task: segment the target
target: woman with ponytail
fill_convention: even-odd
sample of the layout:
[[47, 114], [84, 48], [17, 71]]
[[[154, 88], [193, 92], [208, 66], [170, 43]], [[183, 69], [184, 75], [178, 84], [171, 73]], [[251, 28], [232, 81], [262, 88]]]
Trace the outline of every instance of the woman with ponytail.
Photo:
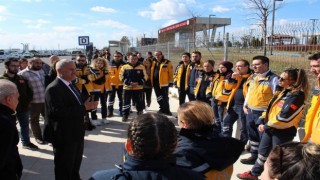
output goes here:
[[296, 134], [299, 122], [303, 114], [304, 109], [305, 105], [305, 100], [308, 95], [309, 88], [308, 83], [306, 72], [302, 69], [290, 69], [285, 70], [280, 76], [279, 81], [279, 85], [282, 89], [282, 91], [274, 96], [271, 100], [268, 106], [267, 111], [263, 113], [261, 117], [259, 118], [259, 122], [263, 122], [263, 124], [257, 124], [259, 132], [264, 132], [262, 136], [258, 151], [258, 158], [255, 163], [251, 170], [237, 175], [238, 178], [243, 179], [258, 179], [258, 176], [260, 176], [263, 170], [263, 166], [271, 150], [277, 145], [287, 142], [292, 141]]

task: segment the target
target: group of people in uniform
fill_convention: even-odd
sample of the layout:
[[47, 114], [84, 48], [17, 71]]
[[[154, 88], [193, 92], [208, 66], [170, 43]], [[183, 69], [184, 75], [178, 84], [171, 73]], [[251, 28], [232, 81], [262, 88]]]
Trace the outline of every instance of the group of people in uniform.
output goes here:
[[[240, 122], [240, 140], [244, 146], [249, 142], [250, 154], [249, 158], [240, 160], [242, 164], [254, 165], [251, 170], [246, 172], [237, 174], [238, 179], [257, 179], [262, 174], [266, 160], [272, 149], [281, 144], [291, 142], [296, 136], [300, 121], [306, 108], [306, 101], [309, 96], [309, 82], [306, 71], [298, 68], [287, 68], [279, 76], [269, 69], [270, 61], [268, 57], [264, 56], [253, 56], [251, 65], [247, 60], [241, 59], [235, 62], [235, 71], [233, 71], [233, 63], [229, 61], [222, 61], [219, 63], [218, 70], [214, 71], [215, 60], [209, 60], [201, 61], [201, 54], [198, 50], [191, 53], [186, 52], [182, 53], [181, 60], [173, 71], [172, 62], [164, 58], [161, 52], [157, 51], [153, 60], [149, 61], [149, 58], [140, 64], [134, 54], [128, 54], [128, 63], [121, 68], [119, 76], [124, 88], [123, 93], [125, 101], [123, 107], [123, 121], [127, 120], [131, 104], [131, 98], [136, 104], [137, 110], [137, 114], [141, 115], [145, 104], [142, 90], [148, 79], [151, 81], [150, 85], [154, 88], [160, 108], [159, 113], [166, 115], [172, 115], [168, 101], [168, 87], [177, 87], [179, 94], [179, 101], [180, 107], [184, 105], [186, 96], [188, 96], [189, 101], [203, 101], [212, 107], [214, 119], [213, 124], [214, 133], [219, 137], [232, 137], [233, 125], [238, 118]], [[311, 141], [317, 143], [319, 138], [314, 134], [319, 132], [316, 127], [319, 120], [319, 96], [320, 52], [309, 57], [310, 63], [310, 70], [317, 76], [318, 80], [312, 93], [312, 99], [311, 106], [308, 111], [306, 121], [306, 132], [305, 143], [311, 136]], [[150, 62], [148, 74], [145, 66], [141, 65]], [[182, 122], [179, 118], [177, 122]]]
[[[195, 51], [191, 53], [185, 52], [181, 54], [181, 60], [174, 70], [171, 61], [165, 58], [161, 51], [155, 51], [153, 56], [150, 51], [145, 59], [141, 58], [141, 54], [134, 52], [126, 53], [126, 63], [121, 52], [115, 52], [110, 62], [102, 57], [95, 57], [89, 65], [85, 55], [81, 54], [77, 55], [75, 62], [51, 57], [51, 66], [45, 66], [40, 58], [34, 58], [28, 62], [28, 67], [24, 70], [19, 71], [19, 63], [14, 60], [7, 60], [5, 64], [6, 70], [3, 78], [13, 82], [19, 91], [19, 104], [12, 103], [10, 99], [0, 99], [4, 106], [9, 105], [9, 110], [5, 107], [6, 113], [17, 110], [17, 115], [21, 128], [21, 139], [25, 148], [38, 149], [35, 145], [30, 142], [26, 132], [30, 111], [30, 124], [37, 143], [44, 144], [48, 141], [52, 143], [55, 153], [56, 177], [64, 177], [68, 170], [72, 171], [70, 177], [79, 177], [79, 171], [83, 146], [83, 138], [66, 148], [60, 141], [65, 142], [66, 138], [55, 139], [63, 136], [54, 133], [62, 132], [61, 127], [52, 121], [59, 121], [54, 113], [61, 108], [63, 114], [68, 107], [62, 108], [58, 104], [49, 102], [58, 102], [57, 90], [66, 85], [75, 98], [68, 99], [72, 106], [76, 106], [75, 110], [80, 110], [83, 115], [86, 129], [91, 130], [96, 125], [109, 124], [107, 118], [114, 116], [114, 105], [116, 94], [119, 100], [119, 113], [123, 122], [127, 122], [133, 104], [136, 108], [138, 116], [130, 122], [126, 147], [126, 162], [116, 170], [99, 172], [93, 175], [92, 179], [127, 176], [135, 177], [164, 176], [177, 177], [211, 178], [220, 175], [231, 177], [232, 171], [232, 165], [239, 157], [245, 146], [249, 141], [251, 157], [239, 161], [244, 164], [254, 165], [251, 170], [236, 175], [240, 179], [257, 179], [268, 168], [270, 178], [293, 177], [294, 170], [289, 167], [279, 173], [270, 171], [276, 168], [266, 165], [266, 161], [273, 165], [274, 159], [267, 158], [278, 153], [277, 149], [282, 151], [283, 146], [298, 147], [308, 153], [314, 154], [310, 149], [317, 149], [319, 144], [320, 90], [320, 52], [310, 56], [310, 70], [317, 78], [312, 94], [311, 107], [307, 110], [305, 104], [310, 92], [309, 82], [305, 69], [293, 68], [285, 69], [279, 76], [269, 69], [270, 61], [266, 56], [254, 56], [251, 65], [248, 60], [241, 59], [236, 61], [234, 71], [232, 61], [219, 61], [218, 71], [214, 71], [215, 60], [201, 60], [201, 52]], [[181, 129], [178, 140], [174, 130], [170, 131], [172, 124], [165, 116], [171, 116], [169, 101], [169, 86], [178, 88], [179, 96], [178, 123]], [[302, 142], [311, 141], [310, 145], [303, 145], [290, 143], [296, 135], [304, 111], [307, 111], [305, 129], [306, 135]], [[150, 113], [144, 114], [144, 110], [150, 106], [152, 89], [155, 93], [159, 107], [158, 115]], [[191, 172], [178, 169], [171, 169], [164, 173], [160, 169], [167, 169], [170, 163], [168, 157], [175, 157], [175, 165], [190, 169], [204, 175], [200, 176]], [[75, 161], [69, 165], [78, 169], [71, 169], [64, 163], [69, 158], [63, 152], [68, 148], [77, 150], [77, 158], [69, 161]], [[240, 141], [232, 138], [233, 125], [239, 119], [240, 124]], [[161, 167], [156, 165], [156, 174], [151, 168], [147, 174], [142, 175], [134, 171], [152, 166], [158, 163], [162, 163]], [[46, 119], [44, 134], [39, 127], [39, 114], [45, 115]], [[14, 168], [19, 171], [15, 175], [20, 178], [22, 166], [1, 168], [1, 173], [5, 174], [4, 168]], [[319, 173], [314, 164], [302, 164], [314, 171], [308, 174]], [[101, 107], [101, 118], [98, 118], [96, 104], [99, 100]], [[16, 96], [5, 91], [0, 98]], [[80, 122], [81, 118], [64, 114]], [[4, 86], [13, 86], [5, 82], [0, 82]], [[193, 142], [197, 142], [199, 146], [191, 146]], [[196, 157], [204, 157], [204, 162]], [[185, 103], [187, 95], [190, 102]], [[288, 170], [288, 175], [282, 172]], [[68, 93], [61, 93], [68, 97]], [[175, 176], [174, 172], [180, 176]]]

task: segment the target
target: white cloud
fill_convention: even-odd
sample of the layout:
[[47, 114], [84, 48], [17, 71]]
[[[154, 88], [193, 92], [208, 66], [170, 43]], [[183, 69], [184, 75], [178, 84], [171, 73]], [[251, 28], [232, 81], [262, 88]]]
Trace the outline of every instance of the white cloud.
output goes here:
[[110, 13], [114, 13], [117, 11], [115, 9], [101, 6], [97, 6], [90, 8], [91, 11], [98, 12], [105, 12]]
[[35, 2], [42, 2], [42, 0], [15, 0], [13, 1], [20, 2], [24, 2], [28, 3]]
[[120, 29], [127, 29], [131, 28], [127, 25], [121, 23], [117, 21], [112, 20], [108, 19], [110, 20], [99, 20], [94, 23], [90, 24], [96, 26], [104, 26]]
[[24, 19], [23, 18], [22, 23], [26, 24], [26, 27], [29, 29], [43, 29], [43, 25], [51, 23], [50, 22], [50, 21], [42, 19], [33, 20], [31, 19]]
[[176, 20], [169, 20], [169, 21], [163, 24], [162, 27], [166, 27], [177, 23], [179, 22]]
[[194, 0], [186, 0], [186, 3], [189, 4], [196, 4], [196, 1]]
[[230, 8], [226, 8], [219, 5], [218, 6], [214, 6], [211, 10], [214, 12], [219, 12], [219, 13], [223, 12], [227, 12], [232, 10]]
[[33, 20], [31, 19], [24, 19], [23, 18], [22, 23], [27, 24], [32, 24], [30, 23], [35, 24], [35, 23], [38, 24], [46, 24], [50, 23], [50, 21], [42, 19]]
[[83, 29], [75, 26], [56, 26], [52, 28], [54, 29], [52, 30], [59, 32], [73, 32], [78, 31]]
[[[151, 3], [150, 6], [151, 10], [149, 11], [142, 11], [138, 13], [140, 16], [147, 17], [151, 17], [152, 20], [171, 19], [173, 19], [179, 17], [184, 17], [192, 15], [189, 12], [188, 8], [185, 3], [185, 1], [184, 2], [177, 0], [159, 0], [161, 1], [155, 3]], [[187, 0], [186, 1], [192, 2], [193, 1]]]
[[278, 21], [279, 25], [284, 25], [289, 23], [290, 22], [286, 19], [281, 19]]
[[6, 11], [6, 7], [2, 5], [0, 5], [0, 13], [5, 13]]
[[138, 15], [144, 17], [149, 17], [153, 14], [152, 13], [151, 11], [142, 11], [138, 12]]

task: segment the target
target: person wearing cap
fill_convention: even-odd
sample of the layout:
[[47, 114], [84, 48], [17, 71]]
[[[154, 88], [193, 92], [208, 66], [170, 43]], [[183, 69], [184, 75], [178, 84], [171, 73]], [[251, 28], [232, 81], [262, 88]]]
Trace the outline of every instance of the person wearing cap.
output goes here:
[[212, 106], [212, 108], [213, 106], [215, 125], [216, 123], [219, 135], [222, 131], [223, 119], [226, 106], [229, 98], [230, 92], [224, 91], [224, 88], [225, 80], [230, 78], [233, 72], [232, 70], [233, 66], [232, 62], [228, 61], [223, 61], [219, 63], [217, 74], [215, 76], [213, 83], [212, 97], [213, 97]]
[[178, 88], [179, 94], [179, 105], [185, 103], [185, 99], [187, 95], [190, 102], [192, 100], [190, 96], [191, 95], [189, 89], [188, 83], [191, 69], [192, 69], [192, 66], [190, 58], [190, 53], [186, 52], [183, 52], [181, 56], [181, 60], [177, 66], [175, 70], [174, 77], [174, 85]]
[[310, 63], [310, 70], [317, 78], [315, 82], [314, 88], [312, 92], [311, 106], [308, 110], [306, 117], [305, 130], [306, 134], [303, 140], [301, 141], [306, 142], [307, 142], [310, 137], [311, 142], [315, 143], [320, 144], [320, 93], [320, 53], [316, 53], [309, 57]]
[[258, 131], [258, 127], [261, 123], [259, 119], [263, 112], [267, 110], [269, 102], [272, 98], [274, 94], [278, 92], [278, 75], [274, 74], [269, 68], [269, 58], [265, 56], [254, 56], [251, 66], [253, 66], [254, 74], [250, 80], [250, 83], [247, 95], [246, 96], [243, 108], [244, 111], [247, 116], [246, 117], [247, 129], [249, 137], [250, 150], [251, 156], [246, 159], [241, 159], [240, 162], [244, 164], [251, 164], [253, 165], [258, 157], [258, 148], [261, 140], [262, 132]]

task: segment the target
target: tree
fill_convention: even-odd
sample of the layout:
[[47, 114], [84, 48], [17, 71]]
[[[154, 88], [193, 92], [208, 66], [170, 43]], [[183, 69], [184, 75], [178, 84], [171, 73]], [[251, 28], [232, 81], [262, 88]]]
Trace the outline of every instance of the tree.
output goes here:
[[127, 36], [123, 36], [120, 40], [121, 42], [125, 42], [128, 43], [129, 47], [131, 44], [131, 43], [128, 37]]
[[[270, 14], [272, 14], [273, 8], [273, 2], [276, 0], [246, 0], [247, 2], [246, 4], [246, 8], [250, 10], [251, 12], [249, 15], [250, 18], [248, 19], [253, 19], [259, 22], [257, 23], [260, 25], [261, 25], [263, 33], [263, 39], [267, 39], [267, 21]], [[275, 11], [282, 7], [283, 3], [281, 3], [275, 7]], [[265, 40], [263, 44], [264, 46], [264, 55], [266, 55], [266, 42]]]

